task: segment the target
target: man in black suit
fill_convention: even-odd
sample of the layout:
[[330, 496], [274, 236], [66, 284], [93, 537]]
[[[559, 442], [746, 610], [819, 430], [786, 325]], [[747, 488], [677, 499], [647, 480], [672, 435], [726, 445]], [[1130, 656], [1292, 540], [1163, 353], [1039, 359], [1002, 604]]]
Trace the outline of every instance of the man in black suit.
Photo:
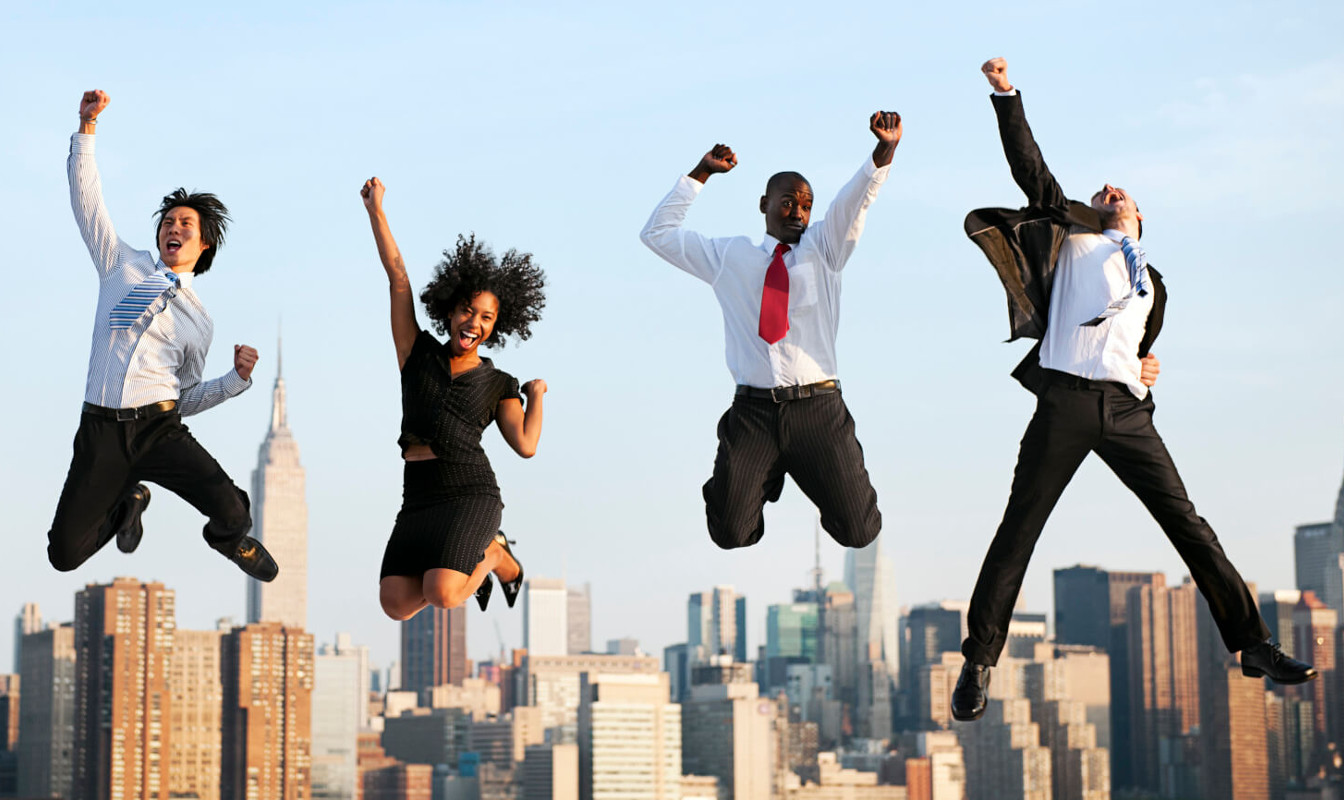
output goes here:
[[968, 636], [961, 647], [966, 660], [952, 698], [952, 713], [957, 720], [977, 720], [986, 709], [989, 668], [997, 662], [1031, 553], [1052, 509], [1087, 454], [1095, 451], [1150, 511], [1177, 550], [1210, 607], [1226, 648], [1240, 652], [1243, 674], [1299, 684], [1317, 677], [1313, 667], [1288, 657], [1272, 642], [1246, 585], [1224, 553], [1214, 533], [1189, 500], [1172, 459], [1152, 423], [1153, 401], [1148, 389], [1156, 379], [1158, 364], [1149, 352], [1162, 324], [1166, 292], [1158, 272], [1149, 266], [1139, 245], [1143, 218], [1130, 194], [1107, 183], [1085, 204], [1068, 200], [1045, 164], [1023, 114], [1021, 97], [1007, 80], [1005, 59], [995, 58], [981, 67], [995, 91], [993, 100], [1004, 150], [1014, 178], [1029, 200], [1025, 209], [979, 209], [968, 214], [965, 231], [990, 259], [1007, 292], [1012, 339], [1027, 337], [1040, 339], [1013, 373], [1039, 400], [1023, 438], [1007, 508], [984, 561], [968, 610]]

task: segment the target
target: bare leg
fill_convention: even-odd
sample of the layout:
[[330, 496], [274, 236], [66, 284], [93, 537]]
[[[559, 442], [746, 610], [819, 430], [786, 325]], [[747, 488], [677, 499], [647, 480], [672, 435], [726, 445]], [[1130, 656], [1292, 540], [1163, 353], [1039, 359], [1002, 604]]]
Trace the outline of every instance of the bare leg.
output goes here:
[[451, 569], [437, 568], [427, 571], [423, 577], [424, 596], [430, 604], [444, 608], [453, 608], [462, 604], [472, 597], [492, 571], [500, 574], [501, 580], [508, 580], [507, 575], [517, 578], [518, 565], [505, 554], [502, 547], [493, 540], [470, 575]]
[[422, 578], [409, 576], [387, 576], [380, 581], [380, 603], [385, 613], [392, 619], [402, 621], [412, 617], [427, 605], [424, 593]]

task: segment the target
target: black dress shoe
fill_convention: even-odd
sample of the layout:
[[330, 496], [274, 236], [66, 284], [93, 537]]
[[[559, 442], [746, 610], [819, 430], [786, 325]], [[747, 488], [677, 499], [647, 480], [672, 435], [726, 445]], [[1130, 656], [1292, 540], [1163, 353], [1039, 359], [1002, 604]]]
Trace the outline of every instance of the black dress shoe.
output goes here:
[[518, 575], [513, 581], [500, 581], [501, 588], [504, 594], [507, 604], [510, 608], [514, 607], [517, 596], [522, 588], [524, 572], [521, 563], [512, 552], [510, 546], [510, 542], [505, 536], [502, 530], [496, 534], [495, 541], [501, 544], [505, 552], [515, 563], [518, 567]]
[[475, 596], [481, 611], [486, 611], [493, 588], [494, 583], [490, 574], [487, 573], [484, 580], [475, 593]]
[[260, 541], [246, 535], [232, 551], [222, 551], [227, 558], [237, 564], [242, 571], [251, 577], [260, 581], [267, 582], [273, 581], [278, 574], [278, 565]]
[[1267, 677], [1274, 682], [1282, 684], [1300, 684], [1316, 679], [1319, 673], [1310, 665], [1292, 658], [1283, 653], [1279, 644], [1268, 640], [1241, 651], [1240, 657], [1243, 675], [1254, 678]]
[[138, 484], [124, 496], [117, 510], [118, 519], [115, 524], [115, 536], [118, 549], [124, 553], [131, 553], [136, 550], [142, 538], [143, 532], [141, 515], [150, 503], [150, 489], [143, 484]]
[[970, 721], [978, 719], [983, 715], [987, 707], [987, 690], [990, 683], [990, 667], [972, 663], [968, 661], [964, 664], [951, 698], [951, 708], [954, 719], [961, 721]]

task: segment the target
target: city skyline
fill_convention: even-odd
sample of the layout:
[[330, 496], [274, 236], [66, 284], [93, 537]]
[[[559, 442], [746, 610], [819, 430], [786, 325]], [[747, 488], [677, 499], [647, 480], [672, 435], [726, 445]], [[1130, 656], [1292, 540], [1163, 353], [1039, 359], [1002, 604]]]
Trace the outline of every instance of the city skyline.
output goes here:
[[[140, 549], [129, 558], [110, 548], [71, 574], [50, 570], [43, 550], [79, 411], [95, 282], [71, 219], [62, 165], [80, 91], [103, 87], [113, 98], [96, 134], [108, 208], [130, 245], [153, 247], [149, 213], [173, 186], [217, 192], [236, 220], [213, 270], [195, 283], [216, 324], [206, 378], [224, 373], [234, 343], [262, 350], [252, 389], [188, 424], [235, 481], [245, 487], [269, 418], [275, 321], [284, 317], [289, 416], [302, 438], [310, 519], [309, 628], [323, 638], [347, 629], [387, 664], [400, 630], [377, 609], [377, 566], [400, 501], [399, 388], [385, 312], [385, 282], [356, 191], [374, 173], [388, 183], [387, 210], [417, 289], [458, 232], [533, 253], [550, 278], [548, 307], [531, 340], [489, 354], [512, 375], [548, 380], [546, 428], [535, 459], [516, 459], [492, 431], [485, 436], [505, 501], [504, 526], [528, 572], [593, 585], [592, 643], [634, 635], [651, 653], [678, 640], [686, 593], [728, 583], [750, 599], [749, 647], [765, 640], [761, 610], [804, 583], [812, 562], [813, 506], [792, 486], [766, 512], [766, 538], [748, 550], [721, 552], [706, 537], [700, 488], [713, 463], [713, 426], [732, 396], [713, 296], [645, 252], [636, 234], [659, 197], [715, 141], [733, 145], [741, 165], [705, 188], [688, 222], [703, 233], [761, 235], [757, 198], [768, 174], [793, 167], [812, 180], [822, 207], [871, 148], [867, 116], [880, 107], [902, 112], [907, 132], [845, 276], [839, 371], [885, 520], [883, 539], [903, 606], [965, 597], [1000, 516], [1031, 397], [1007, 376], [1026, 344], [1003, 345], [1003, 292], [960, 227], [968, 209], [1022, 202], [1003, 163], [980, 62], [1006, 56], [1050, 165], [1072, 197], [1112, 180], [1132, 191], [1145, 210], [1145, 247], [1170, 284], [1172, 311], [1156, 348], [1164, 369], [1155, 391], [1163, 431], [1196, 503], [1247, 578], [1268, 590], [1294, 585], [1290, 540], [1296, 525], [1331, 518], [1344, 474], [1344, 341], [1335, 318], [1344, 300], [1344, 276], [1328, 237], [1282, 236], [1281, 226], [1328, 231], [1343, 158], [1335, 144], [1344, 97], [1339, 5], [1313, 2], [1207, 10], [1140, 1], [1146, 56], [1130, 67], [1133, 105], [1099, 151], [1095, 127], [1073, 113], [1100, 78], [1093, 42], [1070, 34], [1054, 3], [1029, 3], [1010, 16], [995, 8], [860, 3], [808, 16], [760, 3], [686, 4], [653, 12], [631, 8], [348, 3], [325, 11], [242, 2], [168, 18], [138, 7], [78, 1], [7, 9], [7, 28], [25, 32], [0, 54], [14, 124], [0, 132], [0, 153], [15, 191], [0, 199], [15, 263], [59, 277], [62, 324], [51, 325], [51, 303], [19, 303], [0, 323], [13, 348], [0, 405], [0, 489], [11, 547], [0, 567], [0, 609], [38, 602], [49, 620], [72, 620], [75, 591], [126, 574], [178, 588], [178, 622], [198, 630], [247, 613], [238, 569], [200, 542], [201, 516], [171, 493], [155, 491]], [[1089, 459], [1051, 519], [1023, 592], [1028, 608], [1051, 609], [1051, 567], [1078, 564], [1182, 574], [1165, 537], [1103, 465]], [[472, 609], [468, 650], [475, 658], [521, 644], [522, 618], [496, 599], [484, 616]], [[805, 68], [788, 81], [767, 73], [741, 35], [785, 42], [807, 29]], [[603, 141], [605, 161], [556, 204], [537, 165], [570, 165]], [[112, 60], [72, 43], [92, 30], [109, 40], [155, 43]], [[319, 130], [312, 95], [328, 91], [341, 98], [341, 124]], [[165, 74], [160, 47], [208, 53], [197, 69]], [[1097, 29], [1114, 21], [1114, 8], [1071, 9], [1069, 23]], [[844, 551], [824, 540], [821, 560], [829, 576], [841, 575]], [[163, 114], [208, 113], [208, 125], [167, 126]], [[35, 395], [52, 408], [44, 425], [27, 424]], [[880, 35], [884, 46], [855, 47], [857, 31]], [[519, 108], [545, 122], [520, 125]]]

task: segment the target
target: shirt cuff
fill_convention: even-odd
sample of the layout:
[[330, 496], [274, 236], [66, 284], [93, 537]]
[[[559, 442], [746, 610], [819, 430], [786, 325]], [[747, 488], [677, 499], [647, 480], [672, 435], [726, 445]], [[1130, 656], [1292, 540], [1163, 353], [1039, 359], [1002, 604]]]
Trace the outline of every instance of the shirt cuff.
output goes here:
[[1018, 95], [1017, 89], [1015, 87], [1006, 92], [994, 91], [992, 95], [998, 96], [1009, 97]]
[[891, 168], [891, 163], [881, 167], [876, 166], [870, 154], [865, 160], [862, 171], [864, 175], [872, 181], [880, 184], [884, 182]]
[[705, 184], [687, 175], [682, 175], [679, 179], [676, 188], [680, 191], [689, 191], [693, 196], [697, 195], [703, 188]]
[[93, 154], [95, 149], [95, 135], [91, 134], [86, 134], [74, 133], [71, 137], [71, 154], [82, 153]]
[[245, 380], [237, 373], [236, 369], [229, 369], [222, 378], [221, 386], [227, 396], [234, 397], [251, 387], [252, 383], [250, 379]]

